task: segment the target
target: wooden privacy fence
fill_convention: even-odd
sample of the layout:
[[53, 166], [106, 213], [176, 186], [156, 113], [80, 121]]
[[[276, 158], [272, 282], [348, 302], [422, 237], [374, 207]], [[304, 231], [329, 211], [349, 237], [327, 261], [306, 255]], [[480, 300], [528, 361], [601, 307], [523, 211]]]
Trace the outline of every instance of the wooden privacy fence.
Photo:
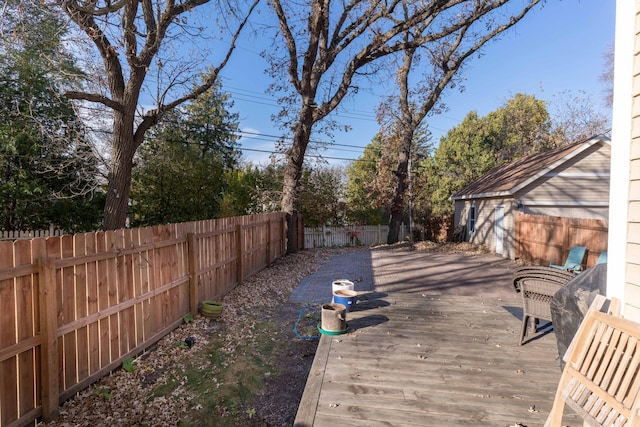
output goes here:
[[548, 265], [551, 261], [555, 264], [563, 264], [572, 246], [585, 246], [588, 250], [585, 263], [587, 267], [593, 266], [601, 252], [607, 251], [608, 239], [608, 221], [592, 219], [583, 219], [547, 216], [518, 213], [516, 220], [516, 257], [525, 262], [542, 265]]
[[49, 420], [57, 416], [59, 404], [121, 365], [122, 361], [143, 351], [181, 324], [185, 315], [197, 312], [200, 301], [220, 298], [247, 277], [262, 269], [286, 252], [286, 226], [284, 214], [275, 213], [232, 218], [26, 240], [0, 241], [0, 426], [25, 426], [39, 419]]

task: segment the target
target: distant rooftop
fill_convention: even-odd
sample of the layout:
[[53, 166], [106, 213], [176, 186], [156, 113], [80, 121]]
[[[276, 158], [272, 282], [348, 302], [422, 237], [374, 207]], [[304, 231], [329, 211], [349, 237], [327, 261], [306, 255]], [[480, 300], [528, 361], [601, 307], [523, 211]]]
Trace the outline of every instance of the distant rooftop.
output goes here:
[[597, 143], [602, 142], [609, 144], [610, 140], [605, 137], [596, 137], [566, 145], [544, 152], [524, 157], [510, 163], [505, 163], [494, 168], [477, 180], [457, 192], [452, 196], [453, 200], [482, 196], [487, 197], [494, 196], [507, 196], [512, 194], [518, 189], [559, 166], [576, 155]]

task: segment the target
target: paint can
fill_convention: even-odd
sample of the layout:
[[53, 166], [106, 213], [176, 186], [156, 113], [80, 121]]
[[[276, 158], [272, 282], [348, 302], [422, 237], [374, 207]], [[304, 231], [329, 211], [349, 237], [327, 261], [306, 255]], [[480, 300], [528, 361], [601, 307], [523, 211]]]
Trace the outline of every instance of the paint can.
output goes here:
[[352, 311], [355, 307], [357, 296], [357, 292], [353, 290], [348, 290], [338, 290], [333, 293], [333, 302], [338, 304], [342, 304], [346, 306], [346, 311], [348, 312]]

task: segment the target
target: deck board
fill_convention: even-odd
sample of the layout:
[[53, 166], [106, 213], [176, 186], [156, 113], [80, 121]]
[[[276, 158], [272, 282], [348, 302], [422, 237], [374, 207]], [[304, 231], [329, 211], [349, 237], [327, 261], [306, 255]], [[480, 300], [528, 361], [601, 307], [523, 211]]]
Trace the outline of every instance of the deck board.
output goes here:
[[[517, 345], [521, 323], [518, 310], [522, 303], [515, 293], [512, 299], [486, 297], [435, 295], [399, 292], [387, 293], [366, 293], [347, 318], [348, 333], [336, 336], [322, 335], [294, 425], [300, 427], [323, 426], [513, 426], [517, 423], [530, 427], [543, 425], [552, 405], [560, 374], [555, 336], [550, 332], [522, 346]], [[581, 426], [581, 421], [567, 410], [565, 425]]]

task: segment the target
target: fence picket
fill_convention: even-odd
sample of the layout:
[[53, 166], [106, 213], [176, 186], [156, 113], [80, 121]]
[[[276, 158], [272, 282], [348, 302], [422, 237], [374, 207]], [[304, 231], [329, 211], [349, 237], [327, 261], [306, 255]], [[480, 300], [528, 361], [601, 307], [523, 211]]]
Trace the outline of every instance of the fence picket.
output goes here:
[[[17, 355], [12, 355], [0, 361], [0, 395], [2, 399], [0, 410], [0, 423], [4, 426], [18, 419], [20, 415], [18, 408], [18, 382], [16, 359]], [[17, 343], [17, 338], [15, 334], [15, 309], [16, 301], [14, 297], [15, 279], [11, 278], [0, 282], [0, 326], [0, 349], [12, 346]], [[0, 268], [5, 267], [14, 267], [14, 248], [12, 242], [0, 242], [0, 248], [2, 248], [0, 259]]]
[[[98, 314], [98, 284], [97, 261], [89, 261], [85, 264], [86, 278], [87, 315]], [[88, 375], [92, 375], [100, 369], [100, 347], [99, 322], [93, 322], [87, 326], [88, 350]], [[84, 240], [84, 253], [90, 255], [95, 255], [97, 246], [96, 237], [96, 233], [86, 233]]]
[[[98, 297], [97, 307], [99, 312], [103, 311], [109, 307], [108, 268], [108, 259], [101, 259], [97, 261], [97, 275]], [[109, 317], [98, 320], [99, 338], [100, 367], [107, 365], [111, 362], [110, 329], [111, 321]], [[105, 253], [107, 250], [107, 240], [105, 231], [95, 232], [96, 244], [96, 249], [97, 253]]]
[[[73, 268], [74, 278], [74, 291], [75, 303], [73, 304], [75, 309], [74, 320], [85, 318], [87, 315], [87, 271], [86, 264], [82, 263], [77, 265]], [[87, 325], [76, 330], [77, 374], [76, 382], [81, 378], [86, 378], [89, 374], [89, 340], [88, 335], [89, 331]], [[73, 236], [73, 257], [81, 257], [86, 255], [85, 243], [86, 239], [85, 234], [77, 234]]]
[[[78, 382], [76, 366], [78, 354], [78, 350], [76, 342], [77, 331], [73, 330], [63, 335], [62, 351], [63, 361], [63, 382], [64, 388], [69, 388]], [[76, 320], [75, 311], [77, 303], [74, 293], [75, 289], [74, 272], [74, 266], [62, 267], [62, 278], [61, 282], [62, 290], [61, 294], [62, 298], [61, 305], [58, 306], [62, 314], [63, 325], [72, 322]], [[61, 246], [61, 258], [73, 258], [73, 236], [67, 235], [60, 238]]]
[[[16, 278], [15, 285], [16, 309], [16, 321], [17, 341], [18, 343], [36, 336], [36, 325], [33, 317], [35, 300], [32, 274]], [[18, 354], [18, 384], [24, 385], [19, 388], [19, 413], [23, 414], [32, 408], [37, 398], [34, 386], [35, 374], [34, 365], [35, 349], [31, 348]], [[15, 243], [15, 251], [14, 266], [20, 266], [32, 264], [31, 259], [31, 241], [23, 240]]]
[[[304, 227], [304, 242], [305, 248], [326, 247], [354, 246], [361, 245], [368, 246], [386, 243], [389, 227], [386, 225], [377, 225], [373, 226], [362, 226], [330, 227], [326, 226], [318, 227]], [[401, 223], [401, 227], [399, 235], [402, 239], [405, 234], [405, 225]]]

